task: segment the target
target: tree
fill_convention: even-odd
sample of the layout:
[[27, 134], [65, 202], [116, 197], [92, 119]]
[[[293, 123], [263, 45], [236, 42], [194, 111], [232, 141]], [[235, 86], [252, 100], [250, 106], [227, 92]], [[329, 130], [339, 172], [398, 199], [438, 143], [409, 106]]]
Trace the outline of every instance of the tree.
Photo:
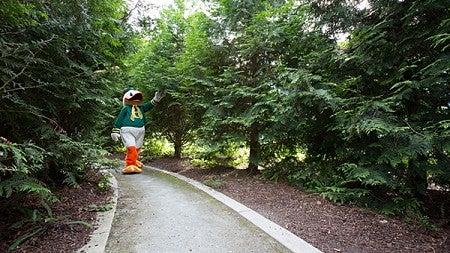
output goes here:
[[202, 66], [206, 65], [209, 41], [203, 26], [207, 26], [209, 21], [205, 14], [194, 12], [188, 16], [184, 1], [177, 1], [175, 7], [169, 7], [161, 12], [161, 17], [156, 20], [155, 26], [144, 31], [146, 38], [135, 57], [131, 74], [132, 83], [141, 84], [146, 93], [151, 94], [157, 90], [166, 92], [168, 96], [161, 101], [160, 110], [153, 113], [155, 123], [150, 126], [151, 131], [163, 133], [174, 145], [174, 157], [181, 158], [183, 145], [194, 137], [193, 133], [201, 123], [201, 119], [204, 109], [197, 99], [203, 91], [198, 85], [198, 80], [205, 75]]
[[0, 64], [0, 135], [1, 152], [0, 162], [2, 174], [0, 184], [0, 197], [9, 197], [35, 191], [45, 198], [49, 192], [48, 185], [66, 183], [76, 185], [78, 176], [94, 166], [97, 159], [101, 158], [101, 149], [93, 145], [93, 139], [100, 143], [98, 134], [108, 120], [107, 115], [111, 95], [114, 90], [109, 80], [101, 72], [111, 72], [112, 67], [118, 65], [128, 50], [127, 28], [124, 17], [126, 9], [123, 0], [105, 1], [101, 0], [89, 1], [29, 1], [5, 0], [0, 5], [0, 41], [1, 45]]
[[[355, 195], [355, 191], [349, 191], [347, 197], [363, 196], [386, 199], [394, 199], [381, 204], [386, 207], [394, 201], [398, 210], [417, 208], [417, 200], [426, 194], [429, 183], [438, 183], [448, 188], [449, 171], [448, 134], [446, 126], [449, 116], [448, 104], [449, 98], [449, 87], [446, 63], [448, 56], [448, 49], [441, 43], [448, 25], [448, 11], [444, 1], [369, 1], [370, 5], [367, 9], [357, 9], [348, 2], [336, 1], [317, 1], [313, 3], [316, 16], [321, 18], [319, 24], [325, 27], [335, 27], [350, 34], [347, 44], [332, 57], [330, 62], [322, 66], [339, 66], [326, 69], [333, 77], [332, 81], [335, 85], [325, 90], [326, 97], [317, 101], [325, 102], [332, 118], [326, 124], [328, 130], [320, 133], [334, 146], [335, 152], [327, 153], [337, 167], [334, 175], [342, 179], [328, 188], [330, 195], [343, 196], [343, 189], [352, 189], [361, 191]], [[330, 13], [339, 13], [339, 18], [331, 17]], [[314, 96], [320, 99], [320, 93]], [[384, 209], [387, 213], [393, 210]]]
[[211, 141], [217, 141], [226, 143], [226, 141], [239, 142], [245, 141], [250, 150], [248, 169], [253, 172], [257, 172], [261, 157], [261, 142], [269, 139], [266, 131], [274, 122], [274, 111], [277, 106], [279, 96], [278, 91], [274, 89], [274, 81], [273, 72], [275, 59], [272, 53], [272, 40], [278, 36], [277, 31], [272, 31], [273, 23], [270, 19], [275, 19], [274, 10], [277, 6], [281, 5], [281, 1], [213, 1], [216, 5], [212, 11], [218, 28], [215, 40], [227, 53], [227, 58], [222, 67], [223, 70], [219, 77], [214, 80], [214, 94], [217, 98], [211, 105], [207, 113], [206, 130], [215, 132], [209, 135]]

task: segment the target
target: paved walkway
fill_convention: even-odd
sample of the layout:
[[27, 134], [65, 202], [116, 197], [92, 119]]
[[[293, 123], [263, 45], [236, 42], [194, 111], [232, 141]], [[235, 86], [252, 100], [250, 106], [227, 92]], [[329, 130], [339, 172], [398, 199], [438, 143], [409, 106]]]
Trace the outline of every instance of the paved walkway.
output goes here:
[[[286, 230], [271, 222], [253, 211], [220, 193], [215, 191], [210, 188], [182, 176], [148, 167], [144, 167], [144, 172], [140, 174], [126, 175], [113, 173], [117, 180], [119, 188], [117, 206], [112, 224], [106, 245], [102, 247], [100, 242], [90, 242], [96, 244], [80, 252], [139, 253], [155, 252], [160, 253], [178, 253], [187, 252], [204, 253], [259, 252], [321, 252]], [[109, 231], [102, 231], [103, 237]]]

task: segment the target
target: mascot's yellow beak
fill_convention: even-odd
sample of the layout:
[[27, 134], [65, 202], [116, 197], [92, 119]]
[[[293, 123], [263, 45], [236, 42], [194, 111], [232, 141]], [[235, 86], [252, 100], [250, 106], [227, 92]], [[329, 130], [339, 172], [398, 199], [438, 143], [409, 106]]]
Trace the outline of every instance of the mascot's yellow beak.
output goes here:
[[140, 91], [134, 90], [130, 90], [126, 92], [123, 97], [123, 104], [126, 105], [139, 105], [143, 100], [143, 95]]

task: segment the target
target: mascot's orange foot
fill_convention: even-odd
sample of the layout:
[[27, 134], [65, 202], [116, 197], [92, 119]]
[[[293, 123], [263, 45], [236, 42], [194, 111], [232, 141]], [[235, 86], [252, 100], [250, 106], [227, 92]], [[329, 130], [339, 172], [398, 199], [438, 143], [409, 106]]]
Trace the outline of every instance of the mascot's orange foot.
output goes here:
[[136, 173], [140, 173], [143, 171], [140, 168], [134, 165], [130, 165], [128, 166], [122, 170], [122, 173], [127, 174]]
[[136, 161], [136, 166], [140, 168], [144, 167], [143, 166], [143, 163], [139, 161]]

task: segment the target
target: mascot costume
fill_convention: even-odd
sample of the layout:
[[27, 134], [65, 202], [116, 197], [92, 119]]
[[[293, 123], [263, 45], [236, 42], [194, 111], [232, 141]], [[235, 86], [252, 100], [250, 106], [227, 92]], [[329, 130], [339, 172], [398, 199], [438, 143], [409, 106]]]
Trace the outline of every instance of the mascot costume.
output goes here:
[[151, 109], [164, 97], [164, 93], [156, 92], [154, 98], [149, 102], [142, 104], [143, 100], [143, 94], [137, 90], [131, 89], [126, 92], [123, 97], [123, 107], [115, 122], [111, 135], [112, 139], [117, 142], [120, 137], [127, 150], [125, 160], [126, 166], [121, 172], [125, 174], [132, 173], [138, 173], [142, 172], [141, 168], [143, 164], [137, 160], [139, 153], [144, 142], [145, 128], [146, 120], [145, 113]]

